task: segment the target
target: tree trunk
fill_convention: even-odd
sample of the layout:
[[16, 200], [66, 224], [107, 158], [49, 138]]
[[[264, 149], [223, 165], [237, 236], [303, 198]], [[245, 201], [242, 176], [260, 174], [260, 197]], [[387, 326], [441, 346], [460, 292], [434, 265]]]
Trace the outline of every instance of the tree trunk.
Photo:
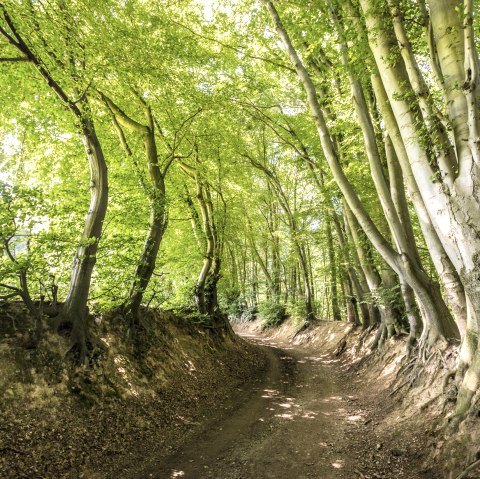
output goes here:
[[[73, 263], [69, 292], [63, 306], [60, 322], [66, 322], [72, 324], [72, 339], [78, 348], [80, 363], [85, 360], [87, 348], [86, 340], [87, 328], [86, 324], [88, 312], [87, 305], [93, 269], [95, 264], [98, 245], [102, 232], [102, 227], [107, 208], [108, 198], [107, 167], [101, 146], [96, 134], [93, 121], [83, 116], [82, 123], [83, 142], [89, 163], [90, 169], [90, 188], [91, 194], [90, 207], [86, 217], [81, 243], [77, 250]], [[86, 116], [88, 113], [88, 106], [85, 99], [84, 106]]]
[[96, 134], [94, 124], [89, 111], [88, 98], [85, 92], [80, 103], [73, 101], [62, 87], [50, 74], [43, 61], [32, 51], [16, 28], [5, 7], [2, 5], [3, 15], [11, 34], [2, 28], [1, 33], [12, 46], [22, 52], [26, 59], [33, 65], [49, 87], [62, 102], [71, 112], [79, 123], [79, 127], [90, 168], [90, 207], [86, 217], [82, 237], [73, 262], [69, 291], [57, 324], [68, 323], [72, 325], [72, 338], [74, 346], [78, 348], [80, 362], [84, 362], [87, 350], [86, 340], [87, 328], [87, 304], [93, 270], [96, 260], [96, 255], [101, 234], [108, 203], [108, 187], [107, 168], [101, 145]]
[[[442, 245], [434, 228], [412, 172], [399, 130], [383, 86], [378, 75], [372, 75], [372, 84], [380, 111], [395, 152], [395, 157], [399, 161], [408, 192], [416, 211], [420, 226], [432, 260], [444, 288], [446, 299], [463, 338], [466, 327], [466, 302], [465, 293], [459, 277], [451, 261]], [[394, 167], [393, 172], [398, 170]]]
[[327, 248], [329, 261], [330, 271], [330, 283], [331, 299], [333, 319], [336, 321], [341, 321], [341, 315], [338, 298], [337, 279], [337, 268], [334, 248], [332, 231], [331, 224], [331, 220], [328, 213], [325, 216], [325, 223], [327, 239]]
[[345, 212], [344, 211], [345, 237], [343, 233], [342, 226], [334, 214], [334, 222], [342, 248], [349, 257], [349, 265], [348, 269], [350, 278], [360, 304], [362, 316], [362, 326], [366, 328], [379, 322], [378, 315], [378, 311], [371, 300], [367, 300], [367, 296], [371, 293], [365, 274], [361, 266], [359, 257], [354, 243]]
[[431, 333], [424, 338], [430, 344], [435, 343], [439, 337], [456, 337], [459, 333], [453, 322], [449, 320], [449, 312], [438, 308], [439, 305], [428, 300], [430, 282], [423, 273], [411, 260], [406, 254], [399, 255], [387, 242], [370, 218], [345, 175], [333, 145], [323, 112], [318, 101], [316, 89], [310, 77], [292, 43], [271, 0], [262, 0], [270, 14], [276, 29], [284, 44], [286, 50], [306, 91], [308, 104], [314, 117], [318, 133], [325, 156], [332, 172], [333, 176], [343, 195], [372, 243], [392, 269], [415, 290], [418, 298], [426, 303], [424, 309], [429, 315], [428, 321], [432, 324]]
[[[387, 332], [387, 325], [391, 325], [395, 323], [395, 312], [390, 303], [383, 302], [380, 293], [382, 286], [382, 279], [374, 263], [372, 253], [369, 248], [369, 243], [355, 217], [346, 203], [344, 201], [344, 207], [345, 217], [361, 267], [368, 283], [368, 287], [380, 316], [380, 321], [383, 326], [382, 332]], [[372, 310], [372, 316], [375, 317], [377, 315]]]
[[128, 300], [124, 306], [125, 310], [131, 313], [134, 321], [138, 321], [138, 315], [143, 296], [155, 269], [156, 260], [163, 236], [167, 226], [167, 210], [165, 190], [165, 175], [168, 168], [162, 171], [158, 162], [158, 154], [155, 136], [155, 126], [153, 116], [150, 108], [143, 99], [139, 98], [145, 111], [147, 123], [146, 125], [137, 122], [131, 118], [104, 94], [99, 93], [113, 116], [116, 130], [125, 151], [129, 154], [130, 150], [126, 142], [121, 126], [141, 136], [143, 140], [152, 190], [150, 194], [150, 222], [149, 229], [142, 252], [136, 266], [134, 277]]

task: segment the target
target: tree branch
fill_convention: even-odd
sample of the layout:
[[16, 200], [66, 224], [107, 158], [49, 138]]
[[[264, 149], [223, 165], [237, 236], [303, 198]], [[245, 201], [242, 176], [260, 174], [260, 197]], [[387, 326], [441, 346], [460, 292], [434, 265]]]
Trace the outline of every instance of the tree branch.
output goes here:
[[198, 37], [215, 43], [223, 47], [234, 51], [242, 54], [249, 58], [259, 60], [281, 68], [290, 71], [288, 72], [296, 73], [295, 69], [292, 68], [282, 63], [275, 61], [271, 59], [259, 56], [249, 54], [245, 52], [245, 47], [241, 46], [236, 46], [227, 44], [217, 39], [203, 35], [197, 32], [191, 28], [179, 22], [174, 21], [172, 22], [187, 30], [194, 35]]
[[[29, 62], [30, 60], [29, 58], [25, 57], [13, 57], [9, 58], [7, 57], [3, 57], [5, 58], [0, 58], [0, 62], [9, 62], [13, 63], [24, 62]], [[1, 26], [0, 29], [1, 31]], [[3, 31], [2, 32], [3, 34]]]
[[0, 287], [14, 291], [17, 294], [21, 295], [22, 291], [22, 290], [16, 287], [2, 283], [0, 283]]
[[150, 131], [148, 127], [134, 120], [130, 117], [119, 107], [106, 95], [102, 91], [97, 90], [100, 96], [104, 102], [117, 119], [118, 123], [132, 131], [140, 132], [141, 133], [146, 134]]
[[3, 4], [0, 4], [0, 9], [2, 10], [4, 18], [8, 26], [16, 40], [0, 25], [0, 33], [7, 39], [9, 43], [23, 53], [28, 60], [29, 61], [34, 64], [40, 74], [61, 100], [82, 122], [82, 127], [86, 128], [82, 113], [78, 107], [68, 96], [59, 84], [54, 80], [41, 60], [33, 53], [16, 29], [12, 21]]

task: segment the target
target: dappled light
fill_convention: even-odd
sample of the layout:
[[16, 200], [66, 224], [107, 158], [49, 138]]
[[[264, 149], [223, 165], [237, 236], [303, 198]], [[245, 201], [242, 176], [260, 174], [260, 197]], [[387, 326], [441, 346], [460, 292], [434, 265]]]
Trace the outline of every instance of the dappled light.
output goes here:
[[264, 394], [260, 397], [267, 398], [271, 398], [278, 397], [279, 393], [280, 394], [278, 390], [276, 390], [266, 389], [265, 391], [264, 389]]
[[131, 368], [128, 367], [128, 361], [126, 357], [121, 355], [116, 355], [114, 358], [114, 362], [117, 366], [116, 370], [121, 376], [125, 382], [127, 386], [129, 391], [133, 396], [138, 397], [139, 395], [139, 391], [134, 385], [132, 381], [129, 376], [129, 372], [128, 372]]
[[185, 364], [185, 365], [189, 371], [189, 372], [193, 372], [197, 370], [196, 369], [194, 363], [192, 361], [188, 360]]
[[274, 0], [107, 0], [0, 0], [0, 403], [2, 407], [0, 478], [261, 479], [413, 479], [420, 475], [442, 479], [480, 477], [480, 273], [480, 0], [370, 0], [302, 2]]
[[364, 419], [364, 417], [359, 415], [351, 415], [353, 416], [348, 416], [347, 419], [348, 421], [355, 422], [363, 421]]
[[186, 476], [184, 471], [174, 470], [171, 474], [170, 479], [174, 479]]
[[336, 469], [342, 469], [344, 466], [344, 461], [342, 460], [338, 460], [333, 463], [332, 462], [332, 466]]

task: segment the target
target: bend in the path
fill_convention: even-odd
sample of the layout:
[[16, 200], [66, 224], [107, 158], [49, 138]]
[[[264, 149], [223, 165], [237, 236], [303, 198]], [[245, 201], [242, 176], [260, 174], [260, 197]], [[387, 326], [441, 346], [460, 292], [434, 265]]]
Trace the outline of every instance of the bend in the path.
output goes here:
[[[260, 378], [236, 391], [229, 404], [219, 406], [206, 421], [192, 439], [188, 440], [179, 451], [162, 460], [161, 464], [150, 462], [136, 478], [172, 479], [176, 478], [199, 479], [306, 479], [310, 478], [327, 479], [354, 479], [364, 477], [360, 470], [365, 461], [366, 450], [370, 455], [368, 460], [375, 467], [376, 454], [374, 438], [366, 436], [374, 434], [367, 425], [363, 413], [356, 405], [357, 398], [349, 392], [354, 389], [342, 383], [340, 372], [342, 366], [338, 360], [306, 349], [283, 344], [281, 349], [274, 343], [254, 337], [248, 339], [262, 346], [269, 358], [268, 367]], [[405, 470], [404, 458], [392, 457], [387, 466], [389, 473], [371, 477], [381, 477], [385, 479], [418, 478], [423, 477], [410, 470]], [[379, 470], [385, 471], [385, 464], [379, 464]], [[373, 445], [371, 452], [366, 446], [367, 442]]]

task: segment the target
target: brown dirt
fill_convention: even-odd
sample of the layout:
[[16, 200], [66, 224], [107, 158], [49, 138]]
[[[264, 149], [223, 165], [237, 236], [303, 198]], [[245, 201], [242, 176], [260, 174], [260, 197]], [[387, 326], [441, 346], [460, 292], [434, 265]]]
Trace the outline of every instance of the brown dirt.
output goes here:
[[[253, 388], [241, 390], [226, 403], [222, 404], [222, 410], [212, 411], [211, 415], [190, 440], [186, 441], [172, 455], [151, 461], [128, 478], [150, 477], [156, 479], [173, 478], [214, 479], [305, 479], [309, 478], [328, 479], [401, 479], [433, 479], [442, 477], [437, 471], [423, 469], [422, 462], [424, 454], [422, 440], [410, 431], [389, 431], [384, 434], [379, 426], [387, 413], [376, 403], [376, 399], [356, 374], [346, 370], [346, 364], [332, 354], [332, 350], [321, 352], [310, 344], [296, 345], [285, 341], [281, 330], [269, 336], [259, 336], [258, 331], [242, 333], [245, 337], [264, 348], [270, 361], [264, 375], [255, 382]], [[334, 346], [345, 333], [344, 326], [333, 326], [334, 331], [330, 333], [330, 341]], [[328, 335], [323, 335], [323, 342], [328, 341]]]
[[25, 349], [26, 322], [22, 308], [10, 307], [3, 318], [0, 311], [0, 397], [0, 479], [117, 479], [126, 477], [127, 471], [143, 463], [147, 457], [165, 454], [191, 434], [213, 409], [228, 401], [229, 395], [264, 366], [265, 360], [259, 352], [244, 342], [168, 313], [153, 313], [144, 319], [144, 331], [138, 338], [144, 349], [134, 351], [124, 320], [118, 317], [109, 318], [96, 326], [92, 324], [92, 335], [104, 345], [89, 370], [68, 370], [62, 356], [68, 348], [68, 341], [48, 333], [37, 349]]
[[[404, 479], [452, 479], [476, 458], [476, 446], [480, 433], [476, 413], [467, 418], [459, 434], [447, 439], [443, 433], [436, 433], [434, 425], [447, 413], [441, 392], [442, 376], [434, 359], [424, 369], [428, 372], [409, 389], [403, 388], [392, 396], [391, 391], [404, 380], [397, 372], [405, 361], [403, 340], [390, 340], [381, 353], [366, 356], [368, 339], [344, 323], [323, 322], [295, 336], [296, 325], [289, 320], [279, 328], [262, 332], [258, 322], [236, 327], [246, 341], [236, 339], [166, 312], [145, 318], [145, 337], [138, 337], [143, 349], [133, 352], [120, 318], [110, 318], [93, 328], [95, 336], [105, 344], [90, 372], [74, 373], [62, 367], [61, 353], [69, 345], [61, 338], [48, 336], [37, 350], [26, 349], [20, 314], [15, 327], [0, 330], [0, 416], [0, 478], [10, 479], [80, 479], [171, 479], [175, 478], [208, 479]], [[448, 351], [438, 360], [450, 368], [454, 354]], [[464, 478], [478, 479], [477, 470]]]

